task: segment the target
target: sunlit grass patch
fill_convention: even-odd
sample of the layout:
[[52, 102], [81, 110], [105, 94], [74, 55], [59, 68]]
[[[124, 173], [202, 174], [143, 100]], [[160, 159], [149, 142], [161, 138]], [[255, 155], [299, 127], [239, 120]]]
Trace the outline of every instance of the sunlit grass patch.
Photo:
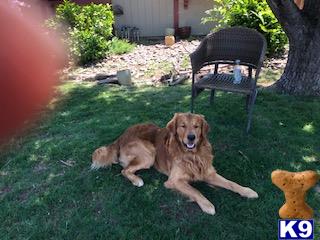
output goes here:
[[312, 156], [303, 156], [302, 159], [306, 162], [310, 163], [319, 161], [319, 159], [314, 155], [310, 155]]
[[308, 133], [314, 133], [315, 129], [313, 125], [313, 123], [308, 123], [304, 125], [302, 129], [304, 131]]

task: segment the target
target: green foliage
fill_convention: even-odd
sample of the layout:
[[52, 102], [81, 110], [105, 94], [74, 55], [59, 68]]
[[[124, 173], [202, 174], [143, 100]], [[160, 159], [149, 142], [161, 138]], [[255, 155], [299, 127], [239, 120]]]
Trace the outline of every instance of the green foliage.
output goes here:
[[134, 49], [135, 45], [130, 43], [126, 40], [119, 39], [114, 37], [110, 43], [109, 48], [109, 52], [113, 54], [123, 54], [132, 51]]
[[107, 39], [112, 36], [112, 25], [114, 22], [114, 18], [112, 10], [110, 5], [106, 4], [94, 4], [92, 3], [88, 5], [80, 6], [68, 0], [64, 0], [64, 2], [57, 7], [56, 12], [56, 19], [58, 22], [67, 24], [72, 30], [89, 31], [97, 34]]
[[72, 28], [76, 27], [77, 25], [77, 17], [81, 12], [81, 7], [78, 5], [68, 0], [64, 0], [64, 2], [63, 3], [58, 5], [56, 9], [56, 19], [60, 22], [67, 24]]
[[106, 51], [107, 53], [109, 43], [105, 38], [98, 34], [89, 30], [81, 30], [75, 29], [75, 30], [71, 32], [71, 46], [70, 50], [73, 55], [77, 57], [78, 57], [78, 61], [80, 64], [84, 64], [88, 63], [102, 59], [106, 56]]
[[[47, 22], [47, 26], [54, 28], [61, 27], [64, 29], [67, 25], [67, 33], [64, 37], [70, 48], [70, 52], [79, 64], [87, 64], [102, 59], [106, 56], [110, 46], [112, 46], [112, 25], [114, 22], [114, 17], [110, 5], [106, 4], [91, 4], [83, 6], [80, 6], [68, 0], [63, 0], [65, 1], [56, 8], [56, 16], [54, 19]], [[130, 48], [122, 46], [122, 52]]]
[[80, 14], [76, 17], [77, 23], [76, 28], [80, 30], [87, 31], [89, 30], [90, 32], [95, 33], [105, 38], [105, 39], [109, 39], [112, 35], [112, 25], [114, 22], [114, 18], [112, 10], [109, 4], [95, 4], [91, 3], [90, 5], [86, 5], [82, 7], [81, 6], [81, 10]]
[[272, 55], [274, 54], [283, 52], [285, 46], [287, 42], [287, 38], [280, 25], [265, 0], [214, 0], [214, 7], [206, 12], [208, 15], [207, 17], [203, 18], [203, 22], [213, 22], [217, 24], [214, 30], [224, 27], [229, 26], [243, 26], [255, 29], [260, 32], [264, 35], [267, 41], [268, 47], [268, 55]]

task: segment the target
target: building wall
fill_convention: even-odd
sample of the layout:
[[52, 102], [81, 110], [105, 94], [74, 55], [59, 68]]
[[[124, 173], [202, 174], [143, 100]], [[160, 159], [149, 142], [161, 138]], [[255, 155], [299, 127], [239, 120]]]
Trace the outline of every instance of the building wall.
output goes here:
[[[124, 14], [115, 18], [116, 22], [115, 26], [118, 28], [125, 25], [128, 26], [135, 26], [139, 28], [142, 36], [165, 36], [165, 28], [173, 28], [173, 0], [113, 0], [113, 5], [117, 4], [123, 7]], [[179, 13], [179, 26], [192, 26], [192, 34], [197, 35], [203, 35], [208, 34], [213, 25], [204, 25], [200, 24], [202, 16], [205, 15], [204, 11], [208, 9], [212, 8], [212, 0], [189, 0], [189, 4], [188, 9], [184, 9], [183, 0], [180, 0]]]
[[124, 15], [116, 16], [115, 21], [116, 21], [115, 26], [118, 28], [122, 26], [134, 26], [139, 28], [142, 36], [163, 36], [165, 33], [165, 29], [169, 27], [172, 28], [173, 26], [173, 0], [113, 0], [113, 5], [117, 4], [123, 7]]
[[213, 6], [213, 0], [189, 0], [189, 4], [187, 9], [184, 9], [183, 0], [179, 0], [179, 25], [180, 27], [187, 26], [191, 26], [192, 33], [190, 34], [195, 35], [204, 35], [208, 34], [213, 27], [214, 26], [212, 23], [208, 24], [201, 24], [201, 18], [205, 16], [206, 16], [205, 11], [212, 8]]

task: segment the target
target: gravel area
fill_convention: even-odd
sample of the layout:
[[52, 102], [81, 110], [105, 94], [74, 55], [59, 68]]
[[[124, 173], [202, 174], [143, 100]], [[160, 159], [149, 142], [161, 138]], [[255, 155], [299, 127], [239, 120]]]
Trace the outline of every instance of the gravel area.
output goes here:
[[[187, 72], [191, 70], [189, 54], [194, 51], [201, 41], [195, 40], [190, 41], [182, 40], [169, 47], [164, 45], [163, 41], [150, 41], [143, 44], [138, 44], [132, 52], [126, 54], [109, 56], [102, 61], [93, 65], [85, 67], [77, 67], [66, 70], [67, 74], [65, 75], [67, 80], [71, 80], [79, 82], [88, 81], [96, 81], [97, 78], [103, 78], [103, 76], [116, 74], [117, 71], [126, 69], [130, 69], [133, 84], [138, 85], [156, 85], [161, 84], [160, 77], [171, 72], [169, 71], [180, 71]], [[270, 58], [265, 60], [264, 69], [280, 71], [285, 67], [287, 56], [285, 53], [284, 55], [278, 58]]]

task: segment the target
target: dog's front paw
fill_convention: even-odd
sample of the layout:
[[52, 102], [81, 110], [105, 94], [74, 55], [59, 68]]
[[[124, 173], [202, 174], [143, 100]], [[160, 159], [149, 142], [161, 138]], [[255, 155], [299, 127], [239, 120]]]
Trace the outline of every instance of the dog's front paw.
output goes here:
[[134, 186], [141, 187], [145, 184], [144, 183], [142, 179], [140, 178], [138, 179], [136, 179], [136, 180], [132, 182]]
[[241, 196], [249, 198], [258, 198], [258, 194], [254, 191], [251, 189], [247, 187], [244, 187], [240, 194]]
[[212, 203], [208, 202], [209, 203], [202, 204], [200, 205], [199, 203], [199, 205], [203, 212], [204, 212], [211, 215], [215, 215], [216, 212], [215, 209], [214, 205]]

